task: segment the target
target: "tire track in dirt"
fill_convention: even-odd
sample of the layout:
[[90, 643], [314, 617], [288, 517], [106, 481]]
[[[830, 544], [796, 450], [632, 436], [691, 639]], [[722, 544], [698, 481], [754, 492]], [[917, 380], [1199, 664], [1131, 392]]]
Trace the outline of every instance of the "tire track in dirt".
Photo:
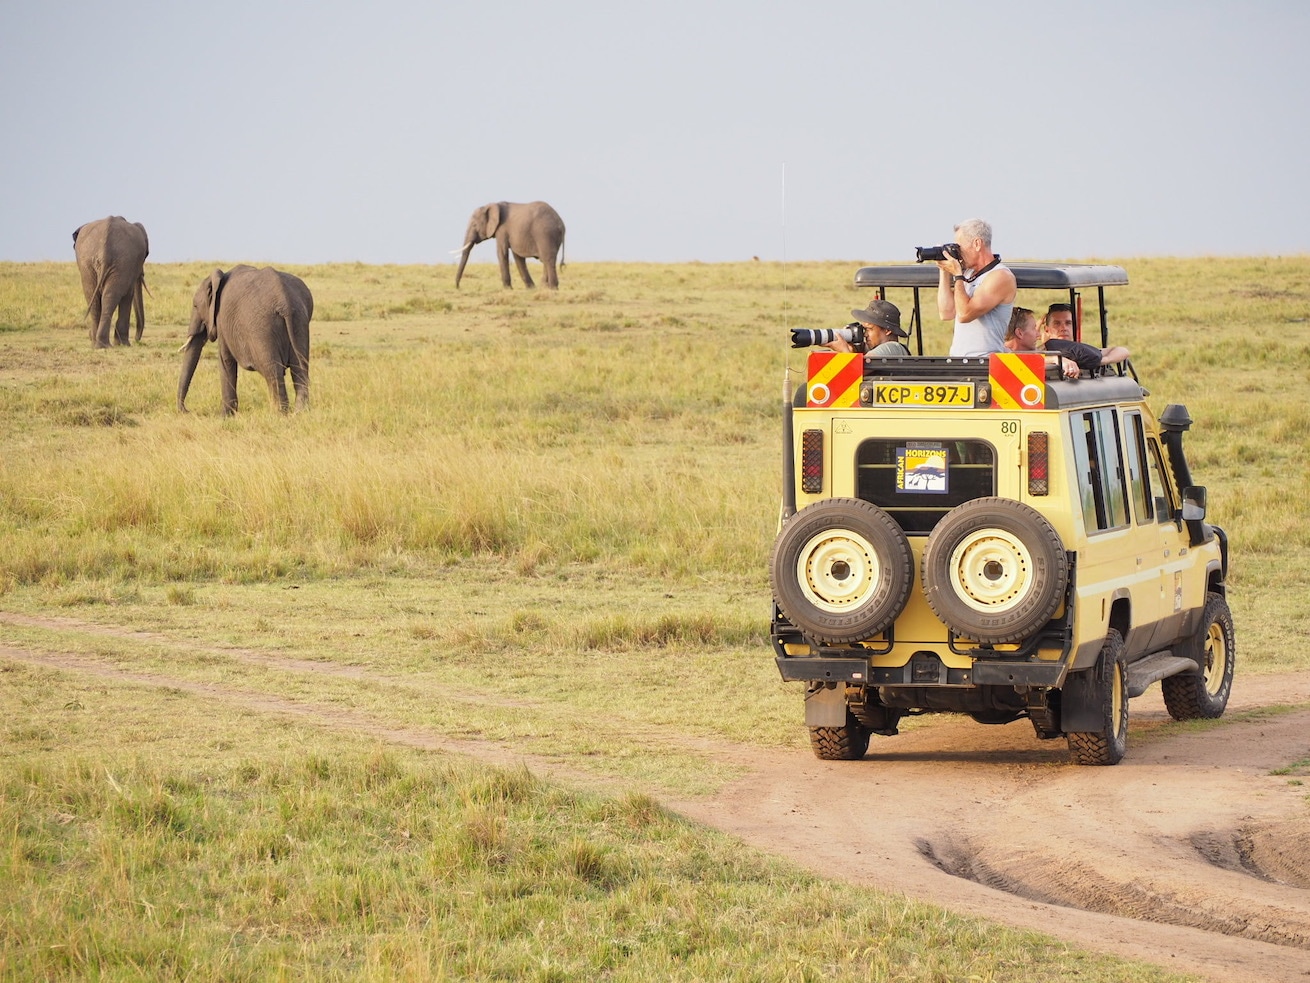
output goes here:
[[[102, 678], [177, 690], [267, 713], [283, 713], [336, 729], [362, 733], [403, 746], [461, 754], [503, 767], [523, 766], [582, 786], [613, 785], [614, 778], [570, 766], [558, 757], [531, 754], [492, 740], [450, 738], [428, 729], [390, 724], [375, 716], [318, 703], [289, 699], [258, 690], [198, 681], [151, 671], [134, 671], [101, 659], [65, 652], [36, 651], [0, 644], [0, 656], [52, 669], [89, 674]], [[66, 618], [38, 617], [0, 611], [0, 624], [124, 639], [195, 655], [219, 657], [274, 671], [309, 674], [414, 690], [406, 676], [323, 661], [292, 658], [258, 650], [193, 642], [157, 633]], [[660, 747], [692, 754], [745, 772], [755, 759], [748, 749], [713, 738], [671, 733], [658, 728], [612, 719], [607, 724], [635, 746]], [[512, 698], [482, 690], [465, 689], [424, 679], [423, 694], [435, 700], [492, 706], [512, 710], [562, 712], [548, 703]]]
[[[780, 755], [715, 799], [677, 804], [682, 812], [831, 877], [840, 877], [1020, 927], [1042, 931], [1078, 944], [1230, 983], [1310, 981], [1310, 809], [1306, 788], [1270, 771], [1310, 756], [1310, 708], [1175, 735], [1144, 737], [1145, 728], [1168, 720], [1158, 689], [1133, 702], [1129, 755], [1118, 767], [1090, 768], [1071, 765], [1063, 742], [1040, 742], [1024, 724], [989, 728], [949, 716], [874, 745], [861, 762], [823, 762], [801, 752]], [[1310, 701], [1310, 673], [1242, 679], [1230, 710]]]
[[[1310, 708], [1247, 721], [1233, 720], [1211, 730], [1133, 742], [1125, 762], [1114, 768], [1072, 767], [1063, 742], [1040, 742], [1026, 726], [986, 727], [948, 716], [874, 744], [862, 762], [822, 762], [803, 752], [765, 750], [654, 733], [650, 739], [672, 741], [749, 772], [716, 797], [666, 803], [681, 813], [828, 876], [902, 894], [1097, 949], [1232, 983], [1310, 982], [1310, 810], [1305, 789], [1269, 772], [1310, 756]], [[451, 738], [422, 728], [397, 727], [364, 713], [160, 674], [133, 671], [85, 656], [0, 646], [0, 658], [132, 684], [166, 687], [261, 713], [277, 714], [403, 746], [459, 754], [502, 767], [519, 767], [589, 787], [606, 784], [602, 777], [484, 740]], [[75, 621], [0, 614], [0, 623], [111, 635], [283, 669], [378, 682], [404, 682], [365, 669], [193, 643], [151, 633]], [[1229, 714], [1260, 707], [1310, 703], [1310, 672], [1238, 679]], [[1134, 731], [1168, 720], [1157, 690], [1132, 702]]]

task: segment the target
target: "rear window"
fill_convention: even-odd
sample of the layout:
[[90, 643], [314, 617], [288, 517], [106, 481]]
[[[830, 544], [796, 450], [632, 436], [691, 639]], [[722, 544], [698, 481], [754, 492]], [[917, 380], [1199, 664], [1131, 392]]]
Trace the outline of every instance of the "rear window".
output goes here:
[[988, 442], [977, 440], [910, 441], [902, 439], [870, 439], [862, 442], [857, 452], [857, 495], [890, 513], [907, 534], [928, 534], [946, 513], [964, 502], [995, 494], [995, 450]]

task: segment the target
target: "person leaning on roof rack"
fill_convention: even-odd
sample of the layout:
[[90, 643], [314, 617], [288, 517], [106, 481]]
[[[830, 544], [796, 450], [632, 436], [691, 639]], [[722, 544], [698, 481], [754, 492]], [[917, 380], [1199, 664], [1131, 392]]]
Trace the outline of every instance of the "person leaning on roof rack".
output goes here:
[[1006, 350], [1004, 341], [1017, 289], [1015, 275], [991, 249], [992, 229], [986, 221], [974, 218], [955, 226], [955, 241], [961, 257], [950, 256], [935, 262], [939, 269], [938, 308], [941, 320], [955, 320], [953, 339], [949, 353], [951, 357], [973, 357]]
[[1039, 340], [1038, 324], [1034, 312], [1023, 307], [1014, 307], [1005, 337], [1006, 350], [1018, 352], [1043, 351], [1060, 356], [1061, 373], [1068, 379], [1079, 378], [1083, 372], [1094, 373], [1104, 365], [1125, 361], [1129, 356], [1129, 351], [1121, 345], [1103, 349], [1066, 339], [1048, 338], [1044, 343]]
[[1049, 306], [1046, 314], [1041, 318], [1040, 327], [1040, 336], [1042, 341], [1053, 339], [1073, 340], [1074, 334], [1074, 315], [1072, 305], [1065, 303], [1054, 303]]
[[[1005, 349], [1012, 352], [1032, 352], [1041, 350], [1037, 320], [1033, 310], [1021, 307], [1013, 307], [1003, 342]], [[1077, 378], [1080, 374], [1080, 368], [1075, 362], [1060, 358], [1062, 373], [1067, 378]]]

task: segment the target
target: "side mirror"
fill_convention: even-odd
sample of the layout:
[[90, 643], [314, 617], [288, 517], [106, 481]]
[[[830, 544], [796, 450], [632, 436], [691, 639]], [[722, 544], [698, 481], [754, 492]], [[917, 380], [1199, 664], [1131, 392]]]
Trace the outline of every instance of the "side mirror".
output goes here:
[[1201, 486], [1187, 486], [1182, 490], [1183, 500], [1182, 517], [1188, 531], [1190, 546], [1197, 546], [1210, 541], [1214, 534], [1210, 526], [1204, 522], [1206, 511], [1206, 489]]

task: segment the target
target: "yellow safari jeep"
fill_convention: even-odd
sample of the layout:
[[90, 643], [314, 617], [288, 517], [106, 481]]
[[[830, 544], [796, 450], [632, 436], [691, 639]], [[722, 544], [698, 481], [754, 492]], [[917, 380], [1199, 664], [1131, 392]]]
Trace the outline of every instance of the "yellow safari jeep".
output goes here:
[[[1192, 421], [1182, 405], [1169, 405], [1157, 420], [1129, 364], [1066, 381], [1054, 356], [1009, 353], [979, 358], [887, 357], [811, 352], [806, 385], [785, 409], [783, 514], [770, 562], [774, 604], [772, 638], [782, 678], [805, 685], [805, 717], [815, 754], [824, 759], [859, 759], [873, 734], [892, 736], [906, 714], [961, 712], [989, 725], [1029, 718], [1039, 739], [1065, 738], [1076, 763], [1115, 765], [1125, 754], [1129, 700], [1159, 680], [1168, 711], [1177, 719], [1219, 717], [1227, 705], [1234, 672], [1235, 632], [1226, 599], [1227, 538], [1221, 529], [1205, 521], [1205, 489], [1192, 483], [1181, 442]], [[1083, 291], [1097, 290], [1101, 346], [1107, 345], [1105, 287], [1128, 282], [1119, 266], [1012, 264], [1020, 289], [1063, 290], [1080, 311]], [[855, 280], [887, 300], [888, 287], [913, 289], [910, 330], [923, 350], [919, 291], [936, 289], [936, 266], [861, 268]]]

